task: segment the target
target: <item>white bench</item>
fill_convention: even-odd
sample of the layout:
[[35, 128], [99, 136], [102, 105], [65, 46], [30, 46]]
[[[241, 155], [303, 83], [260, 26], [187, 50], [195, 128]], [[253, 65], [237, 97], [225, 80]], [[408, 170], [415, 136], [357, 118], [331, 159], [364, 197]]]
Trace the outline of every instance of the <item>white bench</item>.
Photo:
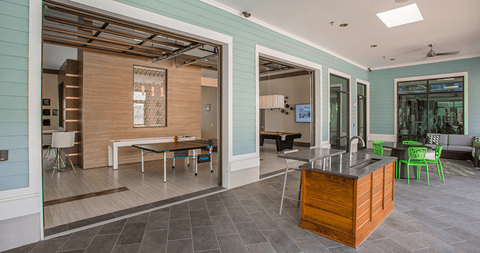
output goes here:
[[[113, 166], [113, 169], [118, 169], [118, 147], [130, 147], [137, 144], [148, 144], [168, 142], [173, 142], [175, 137], [171, 137], [163, 137], [149, 138], [127, 139], [114, 140], [110, 140], [108, 146], [109, 166]], [[179, 136], [179, 141], [195, 140], [195, 137], [187, 136]]]

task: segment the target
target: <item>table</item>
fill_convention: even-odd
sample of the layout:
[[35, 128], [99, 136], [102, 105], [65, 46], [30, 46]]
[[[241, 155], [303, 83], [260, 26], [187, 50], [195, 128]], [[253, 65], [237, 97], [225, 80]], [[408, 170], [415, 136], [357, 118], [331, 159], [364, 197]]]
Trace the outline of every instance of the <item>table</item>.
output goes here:
[[263, 146], [265, 138], [266, 139], [274, 139], [276, 143], [276, 148], [278, 153], [279, 152], [286, 149], [293, 149], [294, 139], [303, 137], [301, 133], [294, 133], [278, 132], [274, 132], [260, 131], [260, 146]]
[[[399, 162], [399, 160], [407, 160], [409, 159], [408, 154], [408, 148], [411, 147], [424, 147], [428, 149], [432, 149], [432, 148], [423, 144], [419, 145], [406, 145], [402, 143], [385, 142], [383, 143], [378, 143], [381, 145], [385, 148], [387, 148], [392, 149], [391, 156], [393, 156], [398, 158], [397, 162]], [[406, 164], [402, 162], [400, 169], [400, 177], [404, 179], [408, 178], [407, 177], [406, 169]], [[410, 179], [415, 179], [416, 175], [415, 166], [410, 166]]]
[[[109, 140], [108, 146], [109, 166], [113, 166], [113, 169], [118, 170], [118, 147], [130, 147], [136, 144], [148, 144], [159, 143], [170, 142], [174, 141], [174, 137], [172, 136], [170, 137], [166, 137], [144, 138], [131, 139]], [[185, 136], [179, 136], [179, 141], [195, 140], [195, 137]]]
[[[312, 148], [308, 149], [295, 152], [291, 152], [280, 154], [277, 155], [277, 157], [286, 159], [293, 160], [301, 161], [311, 163], [313, 167], [315, 161], [323, 159], [323, 166], [325, 167], [326, 162], [326, 158], [330, 158], [334, 156], [340, 155], [340, 161], [342, 158], [342, 154], [347, 152], [344, 150], [331, 149], [321, 148]], [[330, 161], [331, 163], [331, 159], [329, 159]]]
[[[163, 153], [164, 177], [164, 183], [166, 183], [166, 162], [172, 159], [174, 160], [180, 158], [188, 158], [192, 157], [195, 158], [195, 176], [197, 176], [198, 170], [198, 163], [210, 162], [210, 166], [211, 172], [213, 172], [212, 155], [212, 149], [216, 144], [216, 140], [192, 140], [188, 141], [168, 142], [163, 143], [145, 144], [136, 144], [131, 146], [133, 147], [141, 149], [142, 161], [142, 174], [144, 171], [144, 155], [151, 153]], [[208, 148], [209, 153], [205, 155], [197, 154], [196, 149]], [[167, 159], [166, 155], [170, 152], [174, 152], [174, 156]], [[193, 155], [189, 157], [188, 153], [189, 149], [193, 151]], [[148, 153], [144, 153], [145, 150]]]

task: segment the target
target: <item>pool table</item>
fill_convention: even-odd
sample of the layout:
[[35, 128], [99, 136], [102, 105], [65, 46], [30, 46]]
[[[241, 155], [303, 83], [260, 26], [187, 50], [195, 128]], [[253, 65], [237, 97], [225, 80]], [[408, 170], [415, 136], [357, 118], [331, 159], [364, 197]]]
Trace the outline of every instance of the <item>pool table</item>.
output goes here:
[[274, 139], [276, 143], [276, 146], [277, 152], [281, 152], [282, 150], [289, 149], [293, 149], [294, 139], [300, 138], [302, 137], [302, 133], [294, 133], [278, 132], [274, 132], [260, 131], [260, 146], [263, 146], [265, 138], [266, 139]]

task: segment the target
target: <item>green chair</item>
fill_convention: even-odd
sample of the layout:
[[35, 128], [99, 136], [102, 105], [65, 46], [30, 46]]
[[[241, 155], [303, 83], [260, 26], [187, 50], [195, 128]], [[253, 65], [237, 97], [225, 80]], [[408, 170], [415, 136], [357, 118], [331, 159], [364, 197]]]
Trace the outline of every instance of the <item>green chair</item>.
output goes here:
[[[383, 146], [379, 144], [374, 142], [373, 145], [373, 154], [375, 155], [386, 156], [390, 156], [384, 153], [384, 148]], [[396, 171], [395, 174], [396, 176], [397, 172], [397, 166], [395, 166]], [[396, 164], [398, 163], [396, 160]], [[382, 141], [381, 141], [382, 143], [384, 142]]]
[[407, 160], [399, 160], [398, 164], [396, 165], [398, 166], [397, 171], [397, 179], [400, 175], [400, 172], [401, 164], [404, 163], [406, 164], [407, 176], [407, 184], [409, 184], [409, 167], [410, 165], [417, 166], [417, 180], [419, 180], [419, 171], [421, 167], [421, 166], [425, 166], [427, 169], [426, 168], [427, 181], [427, 185], [429, 185], [428, 169], [428, 165], [425, 160], [425, 157], [427, 153], [427, 148], [421, 147], [412, 147], [408, 148], [408, 153], [409, 159]]
[[381, 145], [377, 143], [373, 143], [373, 154], [375, 155], [386, 156], [390, 156], [386, 154], [384, 154], [384, 147]]
[[420, 143], [416, 141], [407, 141], [409, 140], [401, 142], [405, 145], [420, 145]]
[[373, 143], [376, 144], [380, 144], [385, 142], [382, 140], [374, 140]]
[[[430, 163], [436, 164], [437, 172], [439, 179], [442, 179], [443, 183], [445, 183], [443, 171], [443, 168], [440, 159], [441, 154], [443, 147], [442, 145], [437, 145], [435, 151], [435, 160], [432, 160], [426, 159], [427, 164]], [[418, 178], [420, 177], [419, 172], [417, 172]], [[428, 167], [427, 170], [428, 172]]]

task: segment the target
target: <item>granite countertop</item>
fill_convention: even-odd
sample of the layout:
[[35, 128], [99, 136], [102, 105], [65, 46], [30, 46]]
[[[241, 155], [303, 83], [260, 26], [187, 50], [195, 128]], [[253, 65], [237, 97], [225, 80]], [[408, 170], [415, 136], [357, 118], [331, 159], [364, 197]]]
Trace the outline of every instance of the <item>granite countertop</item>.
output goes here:
[[307, 162], [311, 162], [325, 158], [336, 156], [337, 156], [346, 152], [345, 150], [330, 149], [322, 148], [310, 148], [312, 149], [303, 150], [295, 152], [292, 152], [280, 154], [276, 155], [280, 158], [296, 160], [301, 161]]
[[396, 157], [385, 156], [381, 156], [369, 154], [361, 154], [355, 153], [351, 163], [349, 160], [350, 158], [350, 153], [346, 153], [346, 154], [342, 156], [342, 161], [340, 164], [339, 156], [335, 157], [332, 157], [331, 166], [327, 164], [324, 170], [321, 161], [316, 161], [312, 169], [311, 164], [305, 164], [298, 167], [301, 169], [314, 171], [329, 174], [351, 178], [357, 179], [367, 175], [388, 164], [396, 160]]

